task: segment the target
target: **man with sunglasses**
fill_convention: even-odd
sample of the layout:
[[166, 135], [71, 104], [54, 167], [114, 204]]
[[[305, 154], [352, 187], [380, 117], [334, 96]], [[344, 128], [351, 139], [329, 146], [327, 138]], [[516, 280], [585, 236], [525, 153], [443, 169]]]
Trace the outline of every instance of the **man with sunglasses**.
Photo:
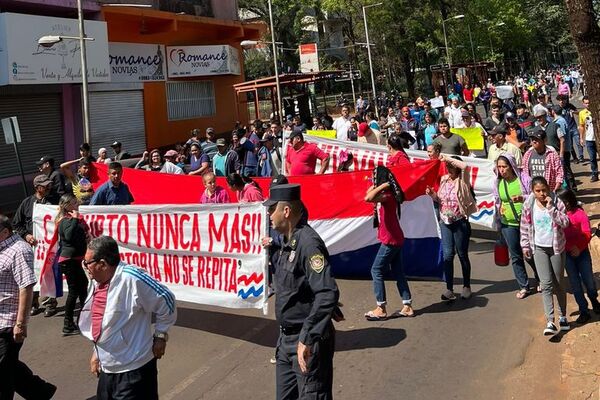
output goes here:
[[27, 334], [28, 313], [32, 303], [33, 293], [33, 287], [36, 281], [33, 269], [34, 254], [31, 246], [12, 231], [10, 220], [5, 215], [0, 215], [0, 291], [1, 295], [0, 310], [0, 399], [13, 399], [15, 392], [26, 399], [51, 399], [57, 388], [36, 376], [32, 372], [24, 363], [19, 360], [19, 353]]
[[[80, 315], [79, 325], [82, 335], [95, 343], [90, 365], [91, 373], [99, 377], [97, 392], [97, 400], [121, 399], [134, 400], [158, 400], [157, 362], [165, 353], [169, 328], [175, 323], [177, 315], [175, 297], [168, 289], [150, 276], [142, 269], [132, 265], [128, 265], [121, 261], [117, 242], [109, 236], [101, 236], [90, 241], [82, 265], [94, 283]], [[155, 317], [154, 334], [151, 325], [153, 316]]]

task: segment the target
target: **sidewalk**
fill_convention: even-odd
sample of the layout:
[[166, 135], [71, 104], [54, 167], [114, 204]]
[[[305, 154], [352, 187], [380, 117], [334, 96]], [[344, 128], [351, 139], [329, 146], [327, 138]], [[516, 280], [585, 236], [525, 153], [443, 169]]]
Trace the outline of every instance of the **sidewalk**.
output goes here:
[[[539, 314], [534, 317], [538, 323], [531, 327], [524, 327], [524, 334], [531, 335], [531, 343], [524, 356], [521, 364], [517, 365], [506, 381], [508, 399], [528, 398], [537, 399], [546, 399], [563, 398], [569, 400], [600, 399], [600, 317], [592, 312], [592, 320], [584, 326], [571, 325], [572, 329], [564, 335], [558, 335], [550, 340], [540, 334], [543, 323], [543, 315], [540, 297]], [[593, 228], [600, 222], [600, 182], [591, 183], [589, 164], [581, 165], [572, 164], [578, 183], [578, 199], [583, 203]], [[600, 239], [594, 236], [590, 244], [596, 284], [600, 286]], [[578, 310], [572, 294], [568, 293], [567, 303], [569, 320], [573, 321], [577, 318]]]

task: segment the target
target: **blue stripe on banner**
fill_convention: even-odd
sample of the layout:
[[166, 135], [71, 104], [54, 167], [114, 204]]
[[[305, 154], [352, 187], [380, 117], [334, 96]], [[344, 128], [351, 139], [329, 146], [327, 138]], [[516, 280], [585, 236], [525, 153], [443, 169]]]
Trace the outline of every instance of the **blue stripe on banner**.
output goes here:
[[[403, 250], [403, 263], [405, 274], [410, 277], [443, 279], [443, 268], [441, 242], [440, 238], [420, 238], [418, 239], [405, 239]], [[370, 270], [380, 245], [376, 244], [353, 251], [339, 253], [330, 257], [330, 261], [335, 277], [341, 277], [360, 278], [371, 277]]]
[[133, 267], [128, 266], [123, 268], [123, 272], [129, 273], [131, 275], [138, 278], [145, 283], [151, 288], [160, 296], [164, 298], [171, 313], [173, 313], [175, 306], [174, 298], [168, 290], [167, 290], [149, 276]]

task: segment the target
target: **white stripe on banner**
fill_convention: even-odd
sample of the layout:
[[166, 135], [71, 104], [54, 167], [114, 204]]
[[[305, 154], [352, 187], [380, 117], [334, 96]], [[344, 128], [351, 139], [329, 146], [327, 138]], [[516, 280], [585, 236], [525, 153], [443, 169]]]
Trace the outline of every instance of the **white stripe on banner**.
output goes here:
[[402, 204], [401, 226], [406, 239], [415, 239], [437, 237], [441, 237], [440, 234], [438, 222], [435, 216], [435, 211], [433, 205], [433, 201], [429, 195], [423, 195], [411, 201], [407, 201]]
[[[379, 243], [377, 239], [377, 229], [373, 227], [373, 216], [365, 217], [319, 220], [308, 221], [309, 223], [323, 239], [331, 255], [357, 250]], [[401, 225], [405, 238], [410, 239], [440, 237], [439, 226], [434, 211], [432, 199], [426, 194], [411, 201], [407, 201], [402, 204]]]

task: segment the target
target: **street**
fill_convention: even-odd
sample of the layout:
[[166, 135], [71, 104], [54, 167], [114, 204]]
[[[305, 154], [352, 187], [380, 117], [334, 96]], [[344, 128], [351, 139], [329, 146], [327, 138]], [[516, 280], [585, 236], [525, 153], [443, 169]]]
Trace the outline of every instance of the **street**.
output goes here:
[[[337, 324], [334, 388], [335, 398], [348, 400], [388, 398], [417, 399], [470, 399], [474, 398], [503, 399], [504, 377], [523, 361], [527, 347], [532, 340], [530, 332], [541, 334], [543, 324], [541, 298], [538, 294], [520, 301], [515, 298], [516, 286], [511, 267], [496, 267], [493, 262], [493, 242], [477, 239], [471, 242], [470, 252], [473, 266], [473, 299], [459, 300], [451, 305], [441, 303], [440, 297], [445, 285], [436, 281], [410, 281], [417, 317], [368, 323], [363, 317], [364, 312], [374, 307], [371, 280], [338, 280], [346, 321]], [[274, 398], [275, 368], [269, 361], [273, 355], [278, 329], [273, 312], [273, 298], [271, 298], [268, 316], [263, 316], [259, 310], [233, 310], [204, 307], [186, 303], [179, 303], [177, 324], [171, 331], [165, 357], [159, 363], [159, 388], [162, 400]], [[42, 314], [32, 318], [28, 338], [21, 353], [22, 359], [38, 374], [59, 387], [55, 399], [93, 399], [95, 394], [96, 378], [90, 375], [88, 365], [93, 345], [81, 336], [61, 337], [62, 320], [60, 312], [56, 317], [44, 318]], [[395, 286], [389, 281], [387, 288], [391, 311], [401, 304]], [[461, 286], [458, 282], [454, 290], [460, 291]], [[460, 269], [456, 260], [457, 277]]]

